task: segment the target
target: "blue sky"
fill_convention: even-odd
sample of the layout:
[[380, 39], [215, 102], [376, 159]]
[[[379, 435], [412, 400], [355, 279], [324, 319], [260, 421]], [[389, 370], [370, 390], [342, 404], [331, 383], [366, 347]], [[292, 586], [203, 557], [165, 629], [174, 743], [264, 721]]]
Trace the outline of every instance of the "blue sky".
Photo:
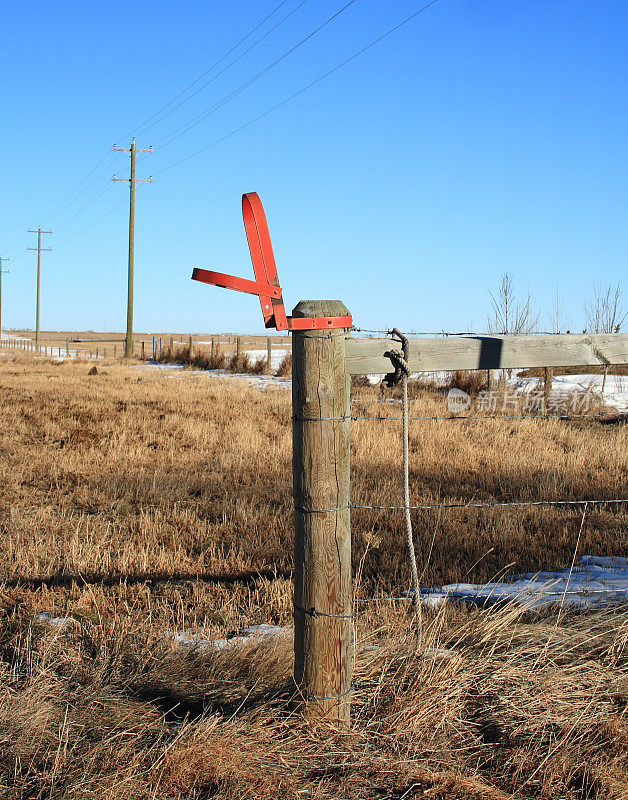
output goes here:
[[[583, 327], [582, 303], [591, 295], [593, 282], [625, 283], [628, 246], [626, 42], [628, 38], [628, 9], [623, 2], [440, 0], [387, 38], [318, 84], [238, 133], [211, 145], [324, 74], [426, 4], [407, 0], [355, 1], [299, 48], [170, 144], [169, 135], [236, 91], [345, 6], [348, 0], [235, 0], [231, 2], [7, 2], [3, 7], [1, 151], [0, 254], [11, 258], [4, 281], [4, 327], [34, 326], [36, 254], [25, 249], [37, 243], [28, 228], [52, 228], [43, 258], [42, 328], [121, 330], [125, 321], [129, 189], [109, 178], [128, 174], [128, 155], [111, 152], [111, 145], [127, 146], [135, 133], [139, 147], [155, 146], [155, 152], [138, 160], [138, 177], [154, 176], [156, 182], [137, 186], [135, 328], [139, 331], [263, 331], [257, 299], [190, 281], [193, 266], [253, 277], [239, 207], [242, 192], [257, 190], [265, 206], [288, 311], [301, 298], [342, 298], [360, 327], [434, 331], [485, 329], [490, 296], [504, 270], [512, 273], [519, 293], [531, 292], [545, 329], [557, 285], [562, 296], [569, 328]], [[166, 117], [141, 125], [191, 84], [273, 11], [272, 16], [198, 84], [215, 79]], [[288, 14], [288, 18], [233, 65], [234, 60]]]

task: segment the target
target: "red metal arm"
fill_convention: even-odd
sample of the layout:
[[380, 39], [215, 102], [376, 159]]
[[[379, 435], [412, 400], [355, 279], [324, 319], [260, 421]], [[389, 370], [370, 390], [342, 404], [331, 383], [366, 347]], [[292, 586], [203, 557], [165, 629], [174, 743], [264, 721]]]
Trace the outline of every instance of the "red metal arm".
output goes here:
[[195, 268], [192, 275], [193, 279], [210, 284], [259, 296], [266, 328], [274, 327], [278, 330], [301, 330], [352, 327], [352, 316], [315, 318], [294, 318], [286, 316], [271, 240], [263, 207], [257, 194], [253, 192], [242, 195], [243, 218], [256, 281], [207, 270]]

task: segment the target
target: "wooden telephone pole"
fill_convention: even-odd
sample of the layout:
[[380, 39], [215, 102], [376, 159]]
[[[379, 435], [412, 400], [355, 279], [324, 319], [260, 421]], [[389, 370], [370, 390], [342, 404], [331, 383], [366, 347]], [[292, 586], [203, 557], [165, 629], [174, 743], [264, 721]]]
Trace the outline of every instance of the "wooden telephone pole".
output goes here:
[[2, 329], [2, 275], [8, 273], [9, 271], [3, 269], [3, 262], [11, 260], [0, 256], [0, 336]]
[[51, 234], [53, 231], [43, 231], [40, 226], [35, 230], [29, 228], [29, 232], [36, 233], [38, 234], [38, 247], [29, 247], [28, 250], [37, 250], [38, 254], [37, 267], [36, 311], [36, 333], [35, 344], [36, 352], [39, 352], [40, 340], [40, 295], [41, 273], [41, 252], [46, 251], [50, 252], [51, 248], [41, 248], [41, 240], [42, 234]]
[[135, 221], [135, 185], [139, 182], [153, 183], [152, 177], [141, 179], [136, 179], [136, 153], [141, 152], [152, 153], [154, 149], [137, 149], [134, 137], [130, 148], [119, 148], [114, 145], [112, 149], [116, 151], [129, 152], [131, 156], [130, 179], [113, 176], [112, 181], [129, 181], [130, 189], [129, 241], [128, 270], [127, 322], [125, 345], [125, 357], [133, 357], [133, 314], [134, 292], [134, 243]]

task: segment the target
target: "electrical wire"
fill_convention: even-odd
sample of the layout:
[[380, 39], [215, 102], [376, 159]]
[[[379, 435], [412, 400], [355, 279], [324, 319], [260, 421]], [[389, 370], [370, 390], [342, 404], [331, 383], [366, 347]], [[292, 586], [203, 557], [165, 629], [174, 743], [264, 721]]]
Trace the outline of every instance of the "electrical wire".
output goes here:
[[[299, 4], [245, 50], [228, 64], [219, 72], [207, 81], [203, 83], [189, 95], [171, 108], [148, 126], [139, 129], [137, 135], [143, 134], [155, 125], [167, 118], [226, 72], [235, 64], [243, 58], [276, 30], [304, 5], [310, 0], [302, 0]], [[208, 74], [230, 54], [272, 15], [271, 14], [251, 32], [226, 54], [207, 70], [192, 84], [160, 110], [174, 103], [200, 80]], [[284, 4], [288, 0], [284, 0], [275, 10]], [[156, 112], [151, 119], [161, 112]]]
[[184, 158], [179, 160], [159, 171], [156, 175], [162, 174], [196, 157], [235, 135], [272, 113], [315, 86], [348, 64], [392, 34], [437, 3], [440, 0], [430, 0], [432, 1], [417, 10], [393, 27], [319, 77], [273, 106], [206, 146]]
[[61, 241], [56, 244], [57, 248], [67, 243], [80, 236], [106, 218], [122, 205], [127, 204], [128, 200], [123, 199], [110, 208], [107, 212], [78, 232]]
[[227, 95], [210, 107], [179, 127], [155, 143], [162, 150], [174, 141], [191, 130], [202, 122], [209, 116], [222, 107], [231, 100], [236, 97], [279, 64], [316, 35], [358, 0], [350, 0], [320, 25], [288, 50]]

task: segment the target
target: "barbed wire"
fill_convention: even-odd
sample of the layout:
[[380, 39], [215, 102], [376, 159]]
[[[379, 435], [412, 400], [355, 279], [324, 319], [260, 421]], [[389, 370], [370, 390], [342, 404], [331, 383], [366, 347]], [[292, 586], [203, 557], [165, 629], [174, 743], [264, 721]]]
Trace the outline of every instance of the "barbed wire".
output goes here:
[[[628, 411], [610, 411], [591, 414], [532, 414], [510, 415], [472, 415], [450, 416], [408, 417], [409, 421], [449, 421], [472, 420], [503, 420], [526, 419], [538, 420], [557, 419], [564, 419], [612, 417], [628, 417]], [[402, 421], [404, 417], [379, 416], [351, 415], [351, 420], [356, 421], [368, 420], [380, 422], [385, 421]]]
[[[473, 332], [469, 331], [455, 332], [440, 330], [441, 331], [421, 332], [412, 331], [404, 334], [408, 336], [416, 337], [421, 336], [441, 336], [446, 337], [450, 336], [495, 337], [514, 335], [507, 332], [498, 331], [492, 332]], [[354, 326], [350, 329], [354, 333], [362, 333], [381, 334], [385, 336], [392, 336], [392, 330], [369, 329], [359, 328]], [[535, 335], [560, 335], [553, 331], [530, 331], [524, 335], [534, 336]]]
[[[418, 505], [382, 505], [350, 503], [348, 507], [352, 509], [383, 510], [429, 510], [452, 509], [481, 508], [524, 507], [535, 506], [583, 505], [620, 504], [628, 503], [628, 498], [595, 498], [597, 499], [573, 500], [551, 500], [517, 501], [470, 503], [449, 503]], [[328, 511], [341, 509], [326, 509]]]

